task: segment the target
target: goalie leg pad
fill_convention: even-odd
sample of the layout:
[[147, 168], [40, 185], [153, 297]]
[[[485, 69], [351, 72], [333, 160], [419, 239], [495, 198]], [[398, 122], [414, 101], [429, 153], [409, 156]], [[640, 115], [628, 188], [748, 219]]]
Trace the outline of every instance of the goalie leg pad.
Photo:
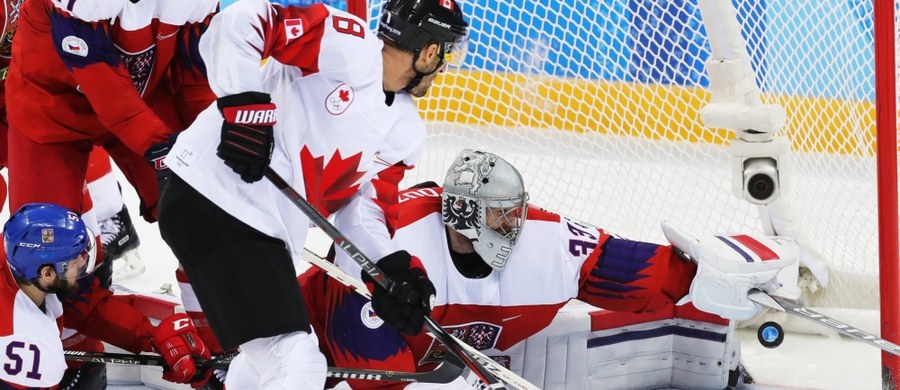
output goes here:
[[[686, 389], [721, 389], [735, 385], [731, 382], [739, 366], [741, 355], [739, 338], [735, 334], [735, 322], [699, 310], [690, 304], [675, 306], [675, 325], [684, 331], [677, 333], [673, 341], [673, 369], [671, 386]], [[698, 334], [715, 335], [715, 337], [693, 337]]]
[[487, 350], [488, 356], [506, 358], [511, 370], [522, 373], [523, 377], [544, 388], [589, 389], [679, 388], [688, 389], [722, 389], [727, 387], [733, 371], [738, 367], [740, 357], [739, 342], [730, 321], [696, 309], [689, 304], [680, 306], [669, 303], [655, 312], [632, 313], [600, 310], [575, 300], [569, 302], [549, 326], [535, 335], [505, 351]]

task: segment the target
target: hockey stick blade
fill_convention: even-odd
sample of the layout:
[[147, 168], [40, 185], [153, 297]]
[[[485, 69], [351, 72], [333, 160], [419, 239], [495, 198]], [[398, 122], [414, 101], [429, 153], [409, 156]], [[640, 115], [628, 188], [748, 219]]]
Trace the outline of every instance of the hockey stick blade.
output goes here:
[[[302, 196], [295, 190], [276, 172], [269, 166], [265, 173], [266, 178], [274, 185], [316, 225], [325, 233], [373, 279], [375, 283], [390, 291], [393, 284], [374, 263], [354, 245]], [[464, 349], [458, 341], [431, 318], [426, 316], [425, 326], [446, 346], [448, 351], [461, 361], [479, 377], [490, 389], [506, 389], [504, 381], [522, 389], [530, 390], [538, 388], [498, 364], [478, 351], [473, 349]], [[501, 380], [496, 374], [504, 371], [504, 376], [510, 379]]]
[[749, 298], [755, 302], [767, 307], [773, 307], [773, 302], [779, 306], [774, 308], [792, 315], [806, 319], [836, 331], [841, 334], [869, 344], [894, 355], [900, 356], [900, 346], [876, 336], [851, 326], [826, 315], [819, 313], [792, 301], [778, 296], [773, 296], [757, 290], [750, 293]]
[[[364, 380], [404, 382], [416, 382], [440, 384], [450, 383], [463, 373], [463, 366], [445, 360], [437, 368], [429, 372], [415, 373], [386, 370], [360, 369], [329, 367], [326, 377], [330, 378]], [[157, 355], [137, 355], [117, 353], [74, 351], [65, 350], [65, 360], [128, 365], [141, 365], [162, 367], [166, 366], [164, 359]], [[207, 360], [197, 360], [199, 366], [216, 369], [227, 369], [236, 354], [230, 354]]]

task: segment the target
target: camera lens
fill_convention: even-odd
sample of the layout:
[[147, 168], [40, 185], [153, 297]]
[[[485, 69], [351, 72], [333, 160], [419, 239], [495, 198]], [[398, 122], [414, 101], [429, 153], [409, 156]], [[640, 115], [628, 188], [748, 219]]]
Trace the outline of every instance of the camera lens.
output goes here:
[[749, 178], [747, 182], [747, 190], [750, 196], [760, 201], [769, 199], [774, 194], [775, 188], [775, 184], [772, 177], [766, 174], [758, 173]]

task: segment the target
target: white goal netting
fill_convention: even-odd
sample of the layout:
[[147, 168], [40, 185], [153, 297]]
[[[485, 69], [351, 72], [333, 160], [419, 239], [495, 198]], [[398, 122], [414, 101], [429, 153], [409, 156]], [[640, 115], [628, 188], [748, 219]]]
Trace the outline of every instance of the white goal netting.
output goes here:
[[[430, 129], [429, 145], [420, 164], [411, 172], [406, 184], [429, 180], [441, 182], [450, 160], [461, 147], [484, 148], [507, 158], [523, 172], [533, 203], [590, 222], [627, 238], [664, 242], [658, 223], [663, 218], [696, 235], [760, 229], [756, 207], [732, 195], [730, 161], [725, 148], [734, 137], [732, 131], [703, 128], [697, 112], [710, 99], [704, 63], [711, 52], [696, 1], [570, 0], [539, 2], [524, 0], [462, 0], [461, 5], [471, 25], [469, 55], [463, 68], [447, 71], [418, 106]], [[876, 194], [873, 26], [871, 0], [733, 1], [765, 104], [783, 105], [789, 120], [780, 133], [791, 142], [790, 169], [784, 173], [790, 198], [806, 235], [832, 266], [832, 287], [814, 303], [820, 306], [877, 309], [877, 207]], [[370, 0], [370, 22], [375, 26], [382, 2]]]

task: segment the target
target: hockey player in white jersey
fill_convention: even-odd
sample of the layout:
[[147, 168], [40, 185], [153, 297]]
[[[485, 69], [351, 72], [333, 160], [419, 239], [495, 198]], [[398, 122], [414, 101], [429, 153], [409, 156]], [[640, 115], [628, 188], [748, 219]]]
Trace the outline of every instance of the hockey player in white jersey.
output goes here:
[[201, 40], [200, 49], [217, 102], [199, 115], [195, 122], [179, 136], [165, 160], [172, 172], [160, 201], [159, 223], [162, 235], [179, 260], [217, 338], [224, 349], [240, 346], [251, 366], [260, 373], [259, 389], [322, 388], [327, 366], [312, 333], [292, 262], [300, 260], [310, 221], [274, 185], [261, 178], [270, 167], [302, 193], [310, 203], [325, 215], [335, 215], [339, 229], [371, 257], [402, 288], [374, 290], [374, 299], [390, 310], [381, 312], [385, 319], [408, 333], [420, 333], [433, 288], [422, 270], [411, 265], [406, 257], [386, 256], [397, 251], [389, 236], [397, 219], [387, 211], [397, 200], [397, 185], [405, 170], [419, 158], [426, 134], [411, 97], [424, 95], [436, 76], [451, 62], [460, 61], [465, 47], [467, 24], [454, 0], [391, 0], [386, 5], [377, 36], [366, 28], [366, 22], [352, 15], [321, 4], [305, 7], [279, 6], [264, 0], [239, 0], [216, 15]]
[[[542, 378], [544, 365], [523, 361], [509, 350], [548, 326], [565, 303], [574, 298], [623, 315], [591, 317], [591, 321], [608, 322], [609, 333], [588, 340], [586, 356], [611, 344], [601, 355], [632, 354], [634, 360], [592, 366], [581, 371], [602, 377], [589, 383], [606, 388], [664, 387], [721, 388], [737, 383], [740, 353], [727, 319], [740, 320], [759, 314], [760, 308], [746, 297], [750, 289], [774, 290], [776, 272], [797, 265], [797, 246], [791, 241], [754, 234], [722, 235], [696, 240], [665, 223], [663, 229], [672, 246], [635, 241], [616, 237], [594, 226], [529, 205], [522, 177], [513, 166], [495, 154], [465, 149], [456, 157], [441, 188], [433, 183], [401, 192], [395, 243], [420, 259], [437, 290], [433, 319], [466, 342], [523, 373], [526, 379]], [[427, 335], [403, 336], [371, 314], [372, 304], [315, 267], [299, 277], [323, 351], [338, 366], [424, 372], [433, 369], [447, 351]], [[663, 337], [675, 331], [689, 339], [674, 356], [690, 357], [683, 364], [699, 363], [665, 379], [666, 383], [652, 382], [658, 372], [669, 373], [662, 358], [653, 366], [652, 350], [633, 348], [632, 340], [650, 338], [665, 346]], [[351, 275], [360, 275], [360, 266], [339, 251], [335, 262]], [[350, 381], [353, 388], [387, 388], [390, 384], [368, 381]], [[566, 383], [567, 388], [592, 388], [577, 385], [591, 379], [582, 374], [577, 383]], [[653, 321], [631, 313], [669, 313], [669, 317], [653, 315]], [[713, 359], [699, 358], [711, 348], [719, 350]], [[576, 359], [565, 366], [587, 365], [591, 362]], [[654, 323], [667, 318], [675, 320], [657, 328]], [[682, 252], [700, 263], [684, 260]], [[563, 373], [551, 375], [558, 381]], [[676, 324], [691, 323], [683, 329]]]
[[[59, 207], [24, 209], [14, 214], [4, 228], [5, 260], [0, 273], [3, 289], [0, 305], [10, 316], [1, 322], [0, 344], [18, 364], [6, 365], [12, 369], [0, 370], [0, 383], [6, 387], [49, 388], [59, 384], [67, 367], [60, 337], [63, 307], [58, 295], [64, 295], [77, 288], [76, 281], [93, 271], [95, 256], [92, 237], [77, 214]], [[44, 235], [40, 243], [32, 244], [35, 235]]]
[[[195, 366], [194, 358], [209, 359], [210, 355], [186, 314], [174, 314], [162, 319], [155, 328], [149, 320], [126, 301], [113, 296], [108, 290], [100, 288], [93, 274], [96, 255], [95, 237], [77, 213], [57, 205], [42, 203], [29, 203], [17, 210], [4, 225], [2, 260], [0, 268], [0, 310], [5, 314], [0, 320], [0, 347], [4, 352], [0, 374], [0, 388], [35, 388], [96, 389], [106, 388], [106, 370], [76, 371], [78, 375], [64, 375], [66, 365], [61, 338], [63, 324], [91, 337], [97, 338], [135, 353], [154, 352], [161, 354], [167, 365], [163, 374], [164, 379], [180, 383], [203, 382], [210, 373]], [[90, 312], [81, 312], [64, 298], [93, 302]]]

